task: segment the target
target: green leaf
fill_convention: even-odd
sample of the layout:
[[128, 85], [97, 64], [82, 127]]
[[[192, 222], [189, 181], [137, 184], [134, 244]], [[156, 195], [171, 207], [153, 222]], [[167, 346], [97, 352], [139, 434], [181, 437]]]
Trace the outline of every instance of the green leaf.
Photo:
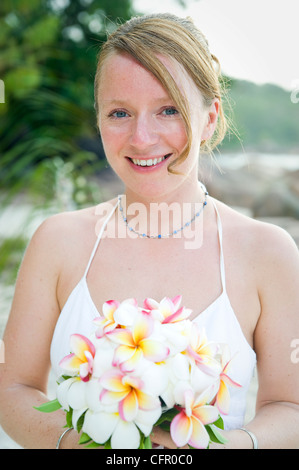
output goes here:
[[224, 444], [227, 442], [227, 438], [226, 440], [219, 431], [219, 427], [218, 429], [214, 424], [210, 425], [207, 425], [205, 426], [208, 433], [211, 441], [217, 443]]
[[66, 412], [66, 419], [67, 427], [72, 427], [73, 425], [72, 426], [72, 421], [73, 409], [71, 408], [70, 407], [69, 411]]
[[213, 423], [212, 424], [223, 430], [224, 430], [224, 424], [223, 420], [221, 416], [219, 416], [219, 418]]
[[180, 411], [175, 408], [172, 408], [162, 413], [161, 417], [158, 420], [155, 425], [158, 426], [159, 426], [163, 423], [167, 422], [171, 422], [173, 419]]
[[79, 441], [77, 442], [80, 444], [85, 444], [91, 441], [91, 439], [89, 435], [83, 432], [80, 437]]
[[143, 448], [146, 449], [152, 449], [152, 443], [150, 437], [151, 436], [146, 436], [148, 437], [145, 437], [143, 444]]
[[38, 407], [32, 407], [35, 409], [42, 412], [49, 413], [57, 410], [61, 408], [61, 405], [57, 399], [54, 399], [54, 400], [47, 402], [43, 404]]

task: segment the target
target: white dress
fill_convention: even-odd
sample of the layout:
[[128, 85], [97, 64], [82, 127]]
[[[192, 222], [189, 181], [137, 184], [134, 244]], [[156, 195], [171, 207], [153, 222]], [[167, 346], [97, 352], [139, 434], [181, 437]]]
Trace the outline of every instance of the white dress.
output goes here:
[[[222, 226], [219, 213], [214, 203], [217, 216], [218, 235], [220, 250], [220, 266], [222, 286], [222, 292], [218, 298], [196, 317], [193, 321], [205, 328], [209, 341], [213, 341], [228, 344], [232, 356], [235, 356], [233, 362], [233, 368], [230, 373], [232, 379], [243, 386], [240, 388], [230, 388], [231, 401], [229, 415], [222, 416], [226, 430], [243, 427], [245, 414], [247, 394], [256, 363], [256, 354], [247, 342], [230, 302], [226, 289], [225, 268], [222, 241]], [[92, 320], [100, 314], [91, 297], [87, 283], [87, 274], [106, 226], [119, 203], [117, 203], [107, 218], [99, 234], [83, 276], [71, 293], [60, 314], [54, 332], [51, 345], [51, 362], [54, 373], [57, 377], [61, 375], [59, 364], [60, 360], [69, 353], [69, 339], [71, 334], [78, 333], [87, 336], [92, 332], [93, 325]]]

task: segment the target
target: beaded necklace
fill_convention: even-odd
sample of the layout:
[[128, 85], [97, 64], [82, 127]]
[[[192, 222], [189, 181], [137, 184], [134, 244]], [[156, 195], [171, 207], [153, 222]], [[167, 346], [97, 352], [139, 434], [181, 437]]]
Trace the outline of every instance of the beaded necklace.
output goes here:
[[165, 235], [160, 234], [156, 235], [149, 235], [145, 233], [141, 233], [137, 231], [129, 225], [127, 219], [124, 214], [124, 209], [123, 209], [121, 200], [122, 196], [118, 196], [119, 205], [119, 209], [122, 216], [122, 218], [127, 227], [129, 231], [134, 233], [138, 235], [139, 237], [144, 238], [160, 239], [165, 238], [169, 238], [176, 234], [180, 233], [182, 231], [187, 227], [191, 225], [194, 220], [199, 217], [203, 210], [207, 204], [207, 200], [208, 192], [203, 184], [202, 183], [202, 188], [204, 192], [205, 196], [205, 200], [204, 200], [202, 208], [198, 211], [195, 214], [190, 221], [185, 223], [184, 225], [170, 233]]

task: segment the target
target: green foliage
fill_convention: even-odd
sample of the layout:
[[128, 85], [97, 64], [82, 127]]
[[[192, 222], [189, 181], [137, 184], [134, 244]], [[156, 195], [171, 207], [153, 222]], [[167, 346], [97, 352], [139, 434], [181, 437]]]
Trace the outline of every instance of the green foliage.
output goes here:
[[[72, 162], [72, 170], [68, 175], [74, 184], [80, 174], [86, 176], [99, 170], [103, 165], [103, 153], [97, 129], [93, 103], [93, 79], [96, 63], [96, 58], [101, 42], [105, 39], [106, 31], [117, 19], [125, 20], [133, 13], [130, 0], [107, 1], [99, 0], [74, 2], [58, 2], [51, 0], [34, 1], [20, 0], [9, 1], [3, 0], [0, 7], [0, 76], [5, 84], [5, 103], [0, 105], [1, 132], [0, 149], [0, 166], [1, 188], [11, 195], [30, 189], [30, 193], [39, 194], [33, 190], [39, 189], [35, 182], [40, 174], [43, 179], [47, 167], [51, 171], [59, 158], [65, 163]], [[86, 188], [81, 187], [81, 195], [87, 189], [88, 195], [75, 203], [79, 206], [92, 202], [93, 192]], [[92, 142], [91, 149], [81, 141]], [[81, 35], [74, 36], [74, 31], [80, 31]], [[55, 199], [54, 186], [51, 195]], [[52, 191], [47, 190], [47, 197]]]
[[[263, 152], [280, 152], [299, 151], [298, 123], [299, 121], [299, 106], [293, 103], [289, 92], [277, 86], [271, 84], [259, 85], [245, 81], [229, 79], [230, 86], [229, 95], [232, 105], [233, 113], [232, 117], [245, 150], [251, 150]], [[223, 150], [241, 150], [241, 142], [232, 134], [226, 138], [221, 148]]]

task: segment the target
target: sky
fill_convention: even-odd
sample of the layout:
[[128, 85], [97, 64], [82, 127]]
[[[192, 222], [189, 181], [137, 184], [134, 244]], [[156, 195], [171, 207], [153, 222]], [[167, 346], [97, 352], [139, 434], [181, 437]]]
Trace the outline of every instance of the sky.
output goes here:
[[135, 9], [143, 13], [169, 12], [182, 16], [191, 16], [195, 23], [208, 39], [211, 52], [219, 58], [223, 72], [232, 77], [252, 81], [259, 84], [268, 83], [276, 84], [287, 90], [292, 90], [299, 85], [299, 0], [186, 0], [187, 8], [182, 8], [176, 0], [134, 0]]

